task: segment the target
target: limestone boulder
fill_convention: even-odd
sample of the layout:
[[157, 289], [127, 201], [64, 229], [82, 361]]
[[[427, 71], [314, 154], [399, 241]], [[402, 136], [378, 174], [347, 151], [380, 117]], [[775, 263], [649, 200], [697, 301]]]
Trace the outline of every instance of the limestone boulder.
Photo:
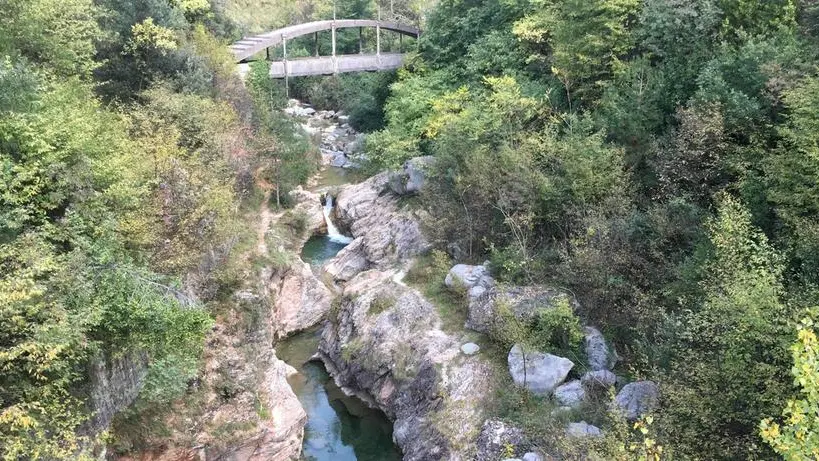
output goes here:
[[584, 421], [571, 423], [567, 427], [565, 432], [568, 437], [575, 438], [584, 438], [586, 437], [599, 438], [603, 437], [603, 433], [598, 427], [589, 424]]
[[560, 405], [574, 408], [582, 404], [586, 397], [585, 389], [580, 380], [573, 380], [557, 387], [554, 391], [554, 396], [556, 400]]
[[625, 418], [631, 421], [639, 419], [643, 415], [649, 413], [657, 408], [659, 403], [659, 388], [653, 381], [639, 381], [631, 383], [625, 385], [615, 397], [615, 403], [622, 413]]
[[290, 269], [272, 283], [273, 287], [271, 291], [275, 300], [274, 309], [274, 336], [278, 339], [309, 328], [317, 324], [324, 318], [332, 303], [333, 295], [329, 289], [313, 274], [309, 264], [299, 260], [292, 265]]
[[524, 286], [502, 287], [489, 286], [480, 292], [478, 296], [473, 296], [473, 290], [484, 285], [478, 284], [468, 292], [468, 314], [465, 327], [479, 332], [490, 333], [497, 322], [501, 321], [500, 314], [500, 306], [511, 308], [512, 312], [518, 320], [525, 323], [531, 321], [539, 310], [552, 308], [562, 301], [569, 302], [573, 307], [577, 304], [570, 295], [560, 290], [542, 286]]
[[428, 169], [430, 168], [434, 161], [434, 157], [430, 156], [418, 157], [406, 161], [400, 170], [391, 174], [389, 184], [390, 189], [396, 194], [401, 195], [409, 195], [419, 193], [424, 185]]
[[605, 391], [612, 387], [616, 384], [617, 378], [615, 374], [607, 370], [593, 370], [585, 373], [581, 378], [581, 382], [587, 389], [595, 391]]
[[508, 364], [509, 370], [515, 384], [522, 387], [524, 386], [532, 392], [538, 395], [548, 395], [565, 380], [574, 365], [571, 360], [550, 354], [533, 351], [524, 353], [520, 345], [514, 345], [508, 355]]

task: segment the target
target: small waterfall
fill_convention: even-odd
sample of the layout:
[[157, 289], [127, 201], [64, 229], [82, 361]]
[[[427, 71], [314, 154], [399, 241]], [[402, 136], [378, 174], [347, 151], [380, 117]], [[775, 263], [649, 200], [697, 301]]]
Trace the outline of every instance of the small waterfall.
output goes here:
[[338, 229], [333, 222], [331, 218], [333, 206], [333, 196], [327, 193], [323, 211], [325, 222], [327, 226], [328, 235], [327, 236], [330, 241], [341, 244], [349, 244], [354, 239], [340, 233]]

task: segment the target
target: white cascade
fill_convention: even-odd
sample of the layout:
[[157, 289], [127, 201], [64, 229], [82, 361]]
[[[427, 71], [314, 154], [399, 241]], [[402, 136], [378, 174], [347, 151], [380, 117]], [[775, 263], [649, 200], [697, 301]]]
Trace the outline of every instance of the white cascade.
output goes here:
[[354, 239], [340, 233], [340, 232], [333, 222], [331, 218], [333, 206], [333, 196], [327, 193], [323, 212], [325, 221], [327, 228], [327, 236], [330, 241], [341, 244], [349, 244]]

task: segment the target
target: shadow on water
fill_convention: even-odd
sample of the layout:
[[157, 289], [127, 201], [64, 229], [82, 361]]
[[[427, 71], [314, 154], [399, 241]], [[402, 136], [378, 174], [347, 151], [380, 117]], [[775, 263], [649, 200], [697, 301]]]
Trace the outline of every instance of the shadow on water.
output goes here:
[[308, 361], [317, 349], [320, 331], [316, 330], [297, 335], [280, 343], [277, 347], [277, 355], [300, 372], [288, 380], [308, 415], [303, 447], [303, 458], [310, 461], [392, 461], [401, 459], [400, 453], [392, 442], [392, 425], [382, 412], [369, 408], [357, 398], [346, 396], [335, 384], [320, 362]]

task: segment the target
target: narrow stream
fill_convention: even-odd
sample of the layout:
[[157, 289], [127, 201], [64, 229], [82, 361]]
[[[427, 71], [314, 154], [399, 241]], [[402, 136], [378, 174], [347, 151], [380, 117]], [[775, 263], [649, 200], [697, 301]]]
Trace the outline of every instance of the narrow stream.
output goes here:
[[[396, 461], [401, 459], [401, 454], [392, 441], [392, 424], [382, 412], [370, 408], [357, 398], [347, 396], [335, 384], [321, 362], [309, 360], [317, 352], [321, 331], [319, 327], [311, 331], [301, 333], [279, 342], [276, 346], [277, 356], [298, 370], [298, 374], [291, 376], [288, 381], [308, 415], [303, 444], [303, 459], [310, 461]], [[301, 258], [315, 269], [319, 268], [353, 240], [341, 232], [333, 221], [334, 198], [329, 194], [325, 196], [324, 216], [328, 231], [326, 235], [315, 235], [308, 240], [302, 249]], [[358, 178], [358, 173], [351, 170], [326, 166], [319, 175], [318, 184], [322, 186], [346, 184]]]
[[370, 408], [356, 398], [346, 396], [335, 384], [321, 363], [308, 360], [317, 350], [321, 330], [313, 330], [296, 335], [278, 344], [276, 350], [279, 357], [299, 370], [299, 374], [292, 376], [289, 382], [308, 415], [303, 444], [303, 458], [309, 461], [396, 461], [402, 458], [392, 441], [392, 423], [379, 411]]

